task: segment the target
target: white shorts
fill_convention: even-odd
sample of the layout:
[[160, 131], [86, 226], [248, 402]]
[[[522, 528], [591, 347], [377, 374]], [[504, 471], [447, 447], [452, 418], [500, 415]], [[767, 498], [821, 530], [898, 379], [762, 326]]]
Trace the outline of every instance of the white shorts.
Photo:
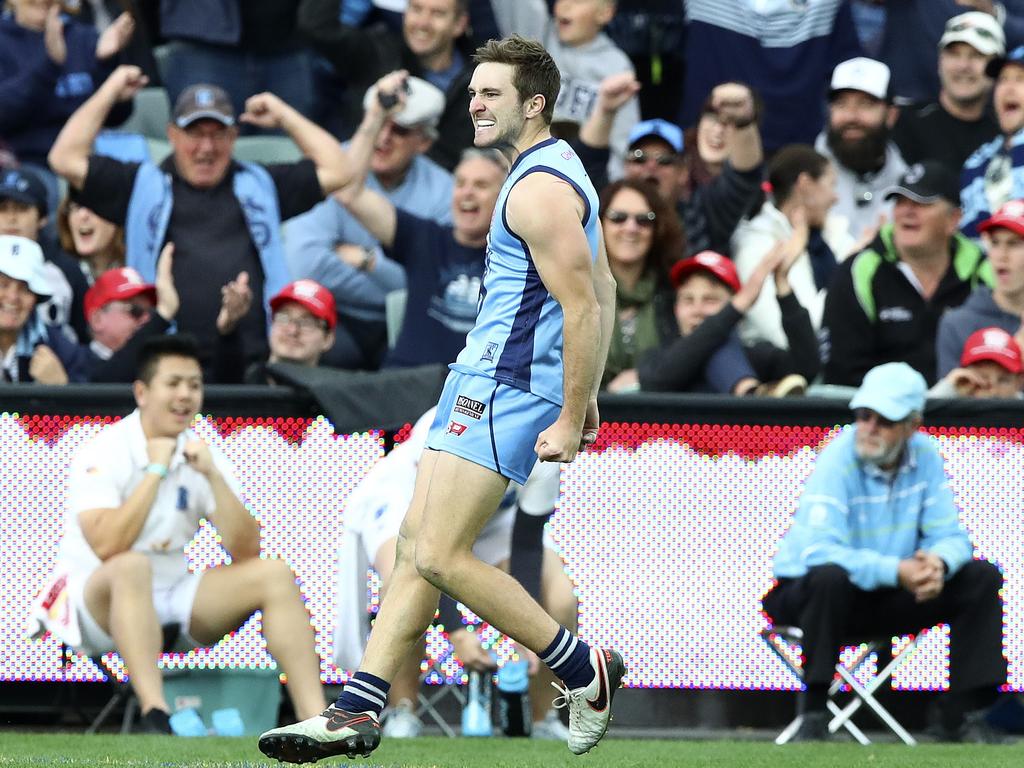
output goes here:
[[[203, 646], [189, 634], [191, 616], [196, 594], [202, 577], [202, 573], [187, 573], [172, 584], [154, 587], [153, 600], [159, 626], [174, 625], [180, 626], [180, 634], [172, 650], [183, 651]], [[72, 606], [76, 610], [81, 634], [81, 642], [74, 649], [92, 658], [117, 649], [113, 639], [90, 614], [84, 600], [84, 586], [89, 577], [84, 579], [75, 579], [69, 586]]]

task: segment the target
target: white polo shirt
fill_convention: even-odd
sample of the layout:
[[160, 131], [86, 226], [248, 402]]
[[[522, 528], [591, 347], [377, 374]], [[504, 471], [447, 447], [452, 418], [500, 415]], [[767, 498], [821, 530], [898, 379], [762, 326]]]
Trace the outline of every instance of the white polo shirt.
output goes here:
[[[80, 513], [86, 510], [119, 507], [144, 479], [146, 466], [150, 463], [138, 410], [118, 422], [105, 428], [79, 450], [71, 463], [65, 512], [65, 532], [58, 551], [56, 567], [80, 578], [91, 572], [102, 563], [85, 538], [79, 520]], [[195, 536], [201, 518], [209, 517], [215, 509], [213, 491], [207, 478], [186, 463], [183, 453], [185, 443], [197, 437], [190, 429], [180, 434], [165, 478], [161, 480], [156, 498], [141, 531], [130, 549], [148, 554], [152, 562], [154, 588], [166, 587], [179, 580], [188, 570], [183, 547]], [[213, 461], [233, 493], [238, 497], [239, 489], [231, 464], [219, 450], [210, 446]]]

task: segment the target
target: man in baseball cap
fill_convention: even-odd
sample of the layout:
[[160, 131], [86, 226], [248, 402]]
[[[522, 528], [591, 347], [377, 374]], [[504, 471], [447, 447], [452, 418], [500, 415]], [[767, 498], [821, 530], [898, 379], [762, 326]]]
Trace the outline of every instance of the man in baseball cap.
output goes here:
[[1016, 339], [1002, 327], [988, 327], [977, 330], [969, 336], [962, 350], [959, 367], [954, 369], [928, 392], [931, 397], [958, 397], [1018, 399], [1024, 386], [1024, 367], [1021, 349]]
[[932, 383], [938, 378], [936, 347], [939, 320], [945, 311], [962, 305], [976, 286], [991, 283], [992, 273], [979, 246], [959, 233], [960, 210], [955, 178], [945, 167], [933, 160], [910, 166], [895, 183], [884, 191], [884, 198], [893, 202], [892, 223], [886, 223], [866, 248], [838, 265], [825, 300], [822, 327], [828, 353], [824, 371], [826, 383], [854, 386], [870, 368], [887, 361], [899, 360], [908, 363]]
[[638, 122], [630, 132], [628, 139], [628, 149], [624, 159], [624, 173], [626, 178], [643, 181], [654, 185], [663, 199], [673, 208], [679, 204], [687, 176], [683, 163], [684, 137], [682, 129], [673, 123], [658, 118]]
[[314, 367], [318, 365], [322, 355], [334, 345], [337, 317], [336, 304], [332, 293], [315, 281], [308, 279], [300, 279], [289, 284], [270, 300], [272, 315], [269, 339], [270, 355], [267, 363], [255, 363], [245, 373], [245, 383], [274, 383], [274, 379], [266, 364], [285, 363], [301, 366]]
[[675, 289], [674, 313], [679, 336], [638, 360], [637, 373], [641, 388], [646, 391], [707, 392], [742, 395], [786, 396], [803, 394], [819, 368], [813, 328], [808, 315], [788, 288], [777, 287], [784, 314], [793, 320], [787, 324], [787, 332], [797, 332], [789, 341], [792, 348], [813, 350], [813, 354], [791, 354], [766, 342], [743, 347], [734, 331], [739, 322], [757, 299], [764, 281], [778, 264], [778, 250], [768, 254], [745, 286], [741, 284], [735, 264], [724, 255], [711, 251], [703, 251], [674, 265], [669, 276]]
[[991, 285], [977, 285], [962, 305], [945, 313], [939, 324], [936, 342], [938, 375], [943, 378], [961, 365], [961, 356], [969, 337], [980, 329], [995, 326], [1013, 335], [1018, 332], [1024, 312], [1024, 200], [1011, 200], [999, 208], [996, 213], [981, 223], [978, 228], [986, 251], [988, 266], [992, 274]]
[[185, 129], [198, 120], [205, 119], [213, 120], [229, 127], [235, 125], [235, 111], [229, 96], [226, 91], [218, 86], [209, 84], [196, 84], [185, 89], [178, 97], [172, 115], [172, 120], [177, 127]]
[[[145, 282], [135, 269], [128, 267], [110, 269], [99, 276], [84, 296], [84, 310], [92, 338], [90, 349], [99, 360], [109, 360], [113, 354], [122, 349], [151, 318], [157, 299], [156, 286]], [[120, 380], [132, 381], [130, 365], [125, 372], [126, 377]], [[167, 329], [168, 323], [164, 321], [161, 333]]]
[[1004, 33], [998, 21], [988, 13], [974, 11], [954, 16], [948, 20], [938, 46], [938, 71], [940, 90], [937, 100], [903, 108], [892, 135], [906, 162], [915, 163], [928, 159], [939, 161], [958, 177], [965, 161], [975, 149], [993, 139], [999, 132], [998, 124], [988, 107], [994, 81], [986, 73], [986, 67], [996, 57], [1003, 56], [1005, 44]]
[[993, 563], [973, 559], [974, 547], [960, 521], [938, 444], [919, 430], [926, 397], [925, 379], [906, 363], [892, 362], [874, 367], [865, 375], [851, 402], [855, 425], [839, 432], [818, 454], [792, 519], [778, 546], [773, 564], [774, 584], [761, 603], [775, 624], [799, 624], [803, 630], [804, 688], [799, 697], [803, 718], [794, 740], [817, 741], [830, 739], [829, 689], [835, 673], [836, 657], [846, 638], [912, 632], [943, 622], [950, 625], [949, 688], [938, 701], [934, 734], [942, 741], [991, 742], [997, 738], [984, 721], [985, 709], [996, 702], [1008, 671], [1003, 651], [1002, 574]]
[[846, 219], [850, 236], [858, 242], [877, 227], [880, 217], [889, 215], [892, 207], [883, 199], [882, 192], [898, 180], [907, 167], [895, 144], [890, 141], [891, 131], [899, 112], [890, 102], [890, 70], [883, 62], [863, 57], [857, 57], [840, 63], [834, 69], [828, 91], [829, 110], [827, 128], [816, 140], [815, 148], [833, 162], [837, 174], [836, 191], [838, 201], [832, 210]]

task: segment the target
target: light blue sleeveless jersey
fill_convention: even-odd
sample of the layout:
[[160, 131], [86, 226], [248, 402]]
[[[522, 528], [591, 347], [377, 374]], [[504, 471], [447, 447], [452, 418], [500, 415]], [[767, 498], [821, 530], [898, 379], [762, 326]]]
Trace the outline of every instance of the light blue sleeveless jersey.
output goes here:
[[507, 198], [516, 183], [525, 176], [537, 172], [549, 173], [572, 185], [586, 205], [582, 223], [594, 261], [598, 252], [598, 197], [582, 163], [568, 144], [562, 140], [548, 139], [528, 149], [515, 162], [497, 200], [488, 238], [486, 264], [476, 324], [468, 334], [465, 347], [451, 367], [455, 371], [487, 377], [561, 405], [563, 396], [563, 316], [560, 306], [544, 287], [526, 242], [510, 229], [506, 216]]

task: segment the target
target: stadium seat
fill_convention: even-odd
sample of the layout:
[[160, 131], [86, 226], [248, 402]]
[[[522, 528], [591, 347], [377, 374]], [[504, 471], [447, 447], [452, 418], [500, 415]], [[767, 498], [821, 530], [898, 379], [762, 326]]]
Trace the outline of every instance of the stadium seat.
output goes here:
[[[916, 745], [916, 740], [875, 698], [875, 691], [888, 682], [894, 673], [911, 657], [926, 630], [911, 638], [898, 654], [890, 658], [892, 638], [870, 638], [858, 643], [852, 656], [842, 658], [836, 665], [836, 675], [829, 689], [827, 706], [833, 717], [829, 724], [829, 732], [833, 734], [843, 727], [862, 745], [868, 745], [872, 742], [850, 719], [863, 705], [867, 705], [882, 723], [906, 744], [910, 746]], [[800, 665], [800, 648], [804, 633], [799, 627], [779, 626], [764, 628], [759, 635], [772, 651], [798, 678], [802, 679], [802, 669]], [[799, 715], [775, 738], [775, 743], [780, 745], [788, 742], [801, 726], [803, 716]], [[841, 708], [836, 699], [846, 685], [849, 689], [852, 698]], [[876, 671], [872, 675], [867, 663], [874, 654], [876, 658]]]
[[[118, 706], [123, 706], [123, 712], [120, 733], [125, 734], [130, 733], [138, 711], [138, 703], [130, 683], [124, 679], [105, 661], [103, 656], [89, 658], [106, 676], [113, 690], [110, 697], [85, 732], [88, 735], [96, 733]], [[165, 652], [175, 650], [179, 645], [180, 627], [176, 624], [162, 626], [162, 648]]]
[[403, 323], [407, 299], [407, 290], [399, 289], [387, 293], [385, 297], [385, 316], [388, 348], [393, 349], [396, 343]]
[[161, 163], [171, 152], [171, 147], [168, 141], [164, 140], [150, 138], [146, 140], [148, 147], [151, 161], [157, 164]]
[[135, 97], [132, 114], [126, 122], [118, 128], [122, 131], [139, 134], [151, 139], [166, 139], [167, 124], [170, 120], [170, 106], [167, 91], [162, 87], [143, 88]]
[[236, 140], [233, 155], [237, 160], [260, 163], [287, 163], [299, 161], [303, 156], [301, 151], [298, 147], [290, 138], [282, 136], [242, 136]]

